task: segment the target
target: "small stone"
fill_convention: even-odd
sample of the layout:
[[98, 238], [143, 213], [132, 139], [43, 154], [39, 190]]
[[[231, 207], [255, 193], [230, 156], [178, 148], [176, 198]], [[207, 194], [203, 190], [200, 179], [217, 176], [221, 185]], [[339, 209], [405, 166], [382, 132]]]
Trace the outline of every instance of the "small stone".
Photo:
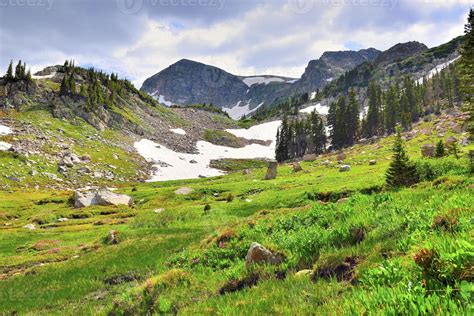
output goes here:
[[191, 188], [187, 187], [182, 187], [178, 189], [173, 192], [177, 195], [188, 195], [195, 191]]
[[30, 230], [35, 230], [36, 228], [34, 224], [28, 224], [26, 225], [25, 225], [22, 227]]
[[347, 172], [351, 170], [351, 167], [348, 165], [341, 165], [339, 168], [339, 172]]

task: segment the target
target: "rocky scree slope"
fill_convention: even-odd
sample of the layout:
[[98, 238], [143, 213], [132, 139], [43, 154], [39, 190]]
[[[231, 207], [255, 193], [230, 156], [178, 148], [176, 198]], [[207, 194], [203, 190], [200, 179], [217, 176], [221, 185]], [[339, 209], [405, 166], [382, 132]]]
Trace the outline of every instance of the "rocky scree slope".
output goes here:
[[[144, 138], [152, 139], [176, 151], [192, 153], [196, 151], [196, 141], [204, 139], [205, 129], [221, 130], [238, 127], [234, 122], [221, 114], [195, 109], [169, 109], [160, 105], [148, 96], [135, 89], [129, 82], [119, 80], [113, 83], [120, 86], [112, 89], [112, 81], [104, 74], [97, 72], [96, 77], [104, 99], [94, 106], [90, 105], [88, 89], [93, 83], [90, 77], [90, 70], [75, 67], [73, 78], [78, 92], [63, 94], [60, 90], [61, 83], [66, 75], [64, 66], [51, 66], [35, 74], [32, 81], [22, 80], [7, 82], [4, 78], [0, 79], [0, 124], [9, 127], [12, 131], [11, 135], [0, 135], [0, 140], [12, 146], [8, 151], [1, 151], [0, 169], [2, 174], [0, 185], [5, 188], [13, 186], [47, 186], [55, 188], [66, 188], [120, 181], [143, 181], [148, 178], [151, 166], [137, 154], [133, 146], [134, 142]], [[184, 130], [184, 134], [176, 133], [177, 128]]]

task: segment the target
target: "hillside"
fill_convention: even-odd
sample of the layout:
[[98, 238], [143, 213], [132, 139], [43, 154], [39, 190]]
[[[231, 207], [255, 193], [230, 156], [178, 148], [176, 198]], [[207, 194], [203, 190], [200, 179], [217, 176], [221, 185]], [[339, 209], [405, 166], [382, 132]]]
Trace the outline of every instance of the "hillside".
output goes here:
[[[67, 74], [63, 66], [52, 66], [34, 75], [32, 81], [20, 80], [9, 82], [0, 78], [0, 126], [8, 128], [10, 133], [1, 136], [2, 145], [0, 170], [2, 174], [0, 185], [2, 189], [31, 187], [64, 189], [92, 185], [102, 185], [118, 182], [134, 182], [148, 180], [154, 172], [153, 166], [137, 153], [134, 144], [144, 138], [156, 141], [169, 148], [184, 153], [197, 153], [196, 142], [204, 139], [205, 129], [214, 130], [239, 127], [226, 116], [203, 109], [193, 108], [182, 108], [168, 109], [137, 90], [129, 82], [113, 79], [101, 72], [75, 67], [73, 78], [76, 85], [76, 93], [61, 93], [61, 83]], [[95, 86], [102, 91], [97, 100], [92, 101], [92, 96], [96, 97], [96, 92], [91, 92], [95, 82], [99, 83]], [[99, 78], [91, 79], [91, 75]]]
[[[133, 206], [94, 206], [78, 209], [71, 205], [72, 192], [60, 190], [36, 190], [24, 187], [0, 192], [2, 202], [0, 234], [1, 253], [0, 310], [9, 313], [137, 314], [154, 313], [201, 314], [228, 314], [305, 313], [309, 310], [317, 314], [333, 313], [344, 314], [371, 312], [390, 313], [394, 309], [408, 315], [423, 309], [426, 313], [466, 314], [470, 302], [472, 275], [472, 254], [473, 180], [465, 154], [474, 146], [461, 147], [462, 158], [458, 160], [452, 157], [421, 159], [420, 146], [453, 136], [460, 139], [467, 134], [454, 128], [465, 116], [453, 111], [433, 116], [413, 127], [415, 131], [404, 134], [409, 157], [417, 161], [423, 181], [410, 188], [391, 190], [384, 188], [384, 174], [390, 161], [393, 137], [381, 138], [346, 149], [343, 153], [332, 152], [301, 163], [302, 171], [294, 172], [292, 165], [280, 164], [276, 180], [263, 181], [265, 169], [256, 169], [208, 179], [184, 180], [156, 183], [126, 184], [116, 183], [117, 191], [131, 196], [135, 202]], [[275, 264], [246, 266], [245, 259], [248, 249], [256, 241], [275, 255]], [[340, 160], [352, 168], [346, 172], [339, 172]], [[112, 244], [108, 238], [112, 230], [115, 238]], [[36, 229], [23, 228], [32, 223]]]

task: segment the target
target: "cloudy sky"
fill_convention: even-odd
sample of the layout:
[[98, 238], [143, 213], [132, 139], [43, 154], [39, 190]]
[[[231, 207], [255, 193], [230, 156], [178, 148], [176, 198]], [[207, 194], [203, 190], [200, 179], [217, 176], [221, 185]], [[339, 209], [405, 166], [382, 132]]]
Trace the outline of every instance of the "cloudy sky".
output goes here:
[[65, 59], [75, 59], [77, 64], [117, 72], [140, 86], [143, 80], [182, 58], [192, 59], [220, 67], [232, 73], [244, 75], [270, 74], [300, 77], [309, 60], [317, 58], [325, 51], [355, 49], [373, 47], [384, 50], [400, 42], [416, 40], [424, 43], [430, 47], [443, 43], [462, 33], [469, 8], [474, 4], [473, 0], [247, 0], [0, 0], [0, 67], [5, 70], [10, 59], [23, 59], [35, 71], [52, 64], [62, 64]]

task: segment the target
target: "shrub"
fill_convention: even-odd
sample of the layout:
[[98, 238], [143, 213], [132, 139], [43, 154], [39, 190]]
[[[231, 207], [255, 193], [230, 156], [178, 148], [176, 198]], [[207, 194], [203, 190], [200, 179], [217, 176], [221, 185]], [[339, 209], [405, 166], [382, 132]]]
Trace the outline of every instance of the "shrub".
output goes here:
[[451, 157], [445, 157], [438, 159], [420, 159], [415, 163], [416, 169], [420, 177], [420, 181], [431, 181], [439, 177], [446, 175], [461, 175], [469, 173], [468, 166], [462, 160], [458, 160]]

